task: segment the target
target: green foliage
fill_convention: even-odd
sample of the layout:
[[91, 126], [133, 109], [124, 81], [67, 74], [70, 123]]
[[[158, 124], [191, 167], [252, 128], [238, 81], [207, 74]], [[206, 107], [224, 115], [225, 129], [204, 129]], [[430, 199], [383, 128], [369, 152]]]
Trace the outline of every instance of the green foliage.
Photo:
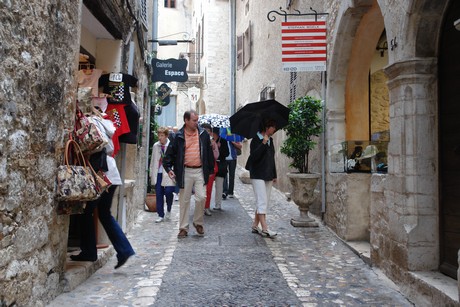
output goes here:
[[308, 159], [310, 150], [314, 149], [317, 143], [313, 139], [313, 137], [318, 137], [322, 131], [321, 120], [321, 115], [322, 105], [321, 101], [310, 96], [306, 96], [298, 98], [287, 106], [290, 109], [288, 125], [284, 129], [287, 134], [287, 138], [284, 142], [281, 148], [281, 152], [293, 160], [292, 161], [289, 166], [294, 168], [301, 173], [308, 173]]

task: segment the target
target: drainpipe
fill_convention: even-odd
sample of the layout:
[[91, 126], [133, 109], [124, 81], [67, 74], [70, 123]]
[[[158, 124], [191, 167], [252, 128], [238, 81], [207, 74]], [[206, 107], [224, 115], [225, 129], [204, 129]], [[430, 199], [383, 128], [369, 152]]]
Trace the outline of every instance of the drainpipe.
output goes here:
[[[147, 194], [148, 173], [149, 161], [150, 134], [151, 124], [150, 126], [151, 114], [151, 108], [154, 98], [150, 97], [149, 103], [147, 103], [147, 118], [143, 120], [147, 127], [146, 132], [146, 157], [145, 180], [146, 186], [144, 192], [144, 199], [146, 198]], [[156, 58], [158, 46], [158, 43], [152, 41], [158, 37], [158, 0], [153, 0], [152, 14], [152, 32], [151, 36], [152, 42], [152, 51], [151, 51], [155, 58]], [[149, 82], [149, 93], [150, 91], [150, 84]], [[148, 79], [150, 80], [150, 75]]]
[[321, 170], [322, 174], [321, 191], [322, 196], [321, 217], [324, 221], [324, 215], [326, 211], [326, 151], [327, 153], [326, 146], [326, 99], [327, 77], [327, 70], [322, 73], [322, 95], [323, 99], [322, 116], [322, 121], [323, 131], [321, 136], [322, 140], [321, 153], [321, 161], [322, 165]]
[[236, 34], [236, 5], [235, 0], [230, 0], [229, 5], [230, 3], [230, 63], [230, 114], [233, 115], [236, 110], [236, 97], [235, 99], [236, 91], [235, 85], [236, 81], [236, 45], [235, 40]]

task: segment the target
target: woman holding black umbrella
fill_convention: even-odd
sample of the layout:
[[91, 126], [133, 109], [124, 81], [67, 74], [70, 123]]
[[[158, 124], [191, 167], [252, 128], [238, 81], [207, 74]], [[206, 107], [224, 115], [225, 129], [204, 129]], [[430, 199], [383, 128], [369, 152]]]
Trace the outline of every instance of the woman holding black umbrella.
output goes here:
[[276, 182], [277, 176], [274, 155], [275, 157], [275, 152], [272, 135], [276, 132], [276, 121], [271, 119], [263, 120], [262, 128], [252, 140], [250, 146], [250, 155], [246, 167], [250, 173], [250, 177], [254, 192], [256, 201], [256, 211], [252, 226], [252, 232], [260, 234], [266, 237], [273, 238], [278, 234], [268, 229], [266, 217], [273, 183]]

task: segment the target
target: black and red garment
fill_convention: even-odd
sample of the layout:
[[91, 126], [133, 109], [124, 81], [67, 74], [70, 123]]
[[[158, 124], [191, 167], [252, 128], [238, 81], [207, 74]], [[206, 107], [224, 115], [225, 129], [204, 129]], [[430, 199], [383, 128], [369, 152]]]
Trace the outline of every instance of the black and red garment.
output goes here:
[[138, 79], [128, 74], [118, 73], [103, 74], [99, 79], [99, 86], [103, 88], [103, 93], [108, 94], [108, 103], [115, 104], [127, 104], [131, 103], [130, 87], [136, 87], [137, 85]]

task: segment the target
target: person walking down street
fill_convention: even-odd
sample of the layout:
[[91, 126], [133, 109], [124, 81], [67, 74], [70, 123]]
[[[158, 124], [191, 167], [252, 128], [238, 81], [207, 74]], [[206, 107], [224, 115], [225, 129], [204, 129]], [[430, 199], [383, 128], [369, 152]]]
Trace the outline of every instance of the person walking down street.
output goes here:
[[[103, 126], [100, 130], [105, 133], [109, 141], [102, 152], [96, 154], [98, 158], [106, 160], [106, 169], [101, 169], [112, 184], [97, 200], [87, 202], [83, 214], [78, 216], [78, 219], [81, 227], [80, 236], [80, 246], [81, 252], [77, 255], [70, 255], [72, 261], [97, 261], [97, 250], [96, 233], [94, 219], [94, 209], [98, 208], [98, 217], [108, 236], [116, 252], [118, 261], [115, 267], [116, 270], [123, 265], [129, 258], [135, 254], [134, 250], [117, 222], [111, 214], [111, 205], [114, 194], [117, 188], [122, 182], [115, 160], [112, 156], [114, 147], [111, 139], [115, 131], [115, 127], [111, 121], [105, 118], [101, 122]], [[99, 169], [94, 170], [99, 172]]]
[[179, 229], [178, 238], [184, 238], [188, 235], [189, 227], [189, 215], [192, 190], [194, 188], [195, 204], [195, 208], [193, 218], [193, 225], [200, 236], [204, 235], [204, 204], [206, 199], [205, 186], [208, 182], [209, 176], [214, 170], [214, 159], [211, 144], [210, 136], [204, 129], [198, 126], [198, 115], [196, 111], [191, 110], [185, 112], [183, 117], [184, 121], [184, 125], [177, 133], [173, 141], [169, 145], [163, 160], [163, 166], [168, 173], [169, 177], [177, 182], [180, 188], [180, 195], [179, 199], [180, 207]]
[[[152, 148], [152, 154], [150, 164], [150, 173], [152, 186], [155, 186], [156, 198], [156, 205], [158, 217], [155, 222], [159, 223], [165, 220], [170, 220], [173, 198], [173, 194], [175, 190], [176, 186], [175, 182], [172, 180], [164, 169], [162, 163], [165, 153], [170, 142], [168, 138], [168, 128], [164, 127], [160, 127], [157, 131], [159, 141], [154, 144]], [[166, 198], [167, 212], [164, 211], [164, 199]]]
[[227, 141], [229, 150], [229, 154], [226, 158], [228, 167], [228, 175], [224, 177], [223, 190], [223, 198], [225, 199], [226, 197], [230, 198], [234, 198], [234, 185], [235, 175], [237, 163], [237, 150], [241, 150], [242, 146], [242, 142]]
[[213, 137], [218, 147], [219, 151], [219, 155], [216, 161], [218, 165], [218, 170], [216, 174], [215, 181], [215, 201], [214, 210], [222, 210], [223, 188], [224, 179], [227, 174], [227, 163], [226, 158], [229, 154], [229, 151], [227, 141], [219, 136], [220, 130], [218, 127], [213, 127]]
[[173, 131], [173, 127], [171, 126], [167, 126], [168, 132], [168, 138], [171, 142], [173, 140], [175, 136], [175, 132]]
[[[207, 216], [211, 216], [212, 214], [210, 209], [210, 205], [212, 194], [212, 190], [215, 178], [215, 176], [218, 170], [218, 166], [216, 161], [215, 161], [214, 162], [214, 173], [210, 174], [208, 182], [206, 188], [206, 198], [204, 214]], [[213, 153], [214, 159], [217, 160], [218, 156], [219, 156], [219, 150], [217, 144], [214, 139], [212, 135], [212, 128], [210, 124], [205, 123], [201, 125], [210, 135], [211, 137], [211, 145]]]
[[[178, 130], [179, 129], [175, 126], [167, 126], [168, 130], [168, 138], [170, 142], [172, 142]], [[176, 184], [173, 194], [174, 201], [178, 201], [179, 199], [179, 188]]]
[[269, 119], [264, 121], [262, 128], [252, 140], [250, 146], [250, 155], [246, 165], [246, 169], [249, 169], [250, 177], [254, 192], [256, 204], [256, 211], [252, 226], [252, 232], [261, 234], [263, 236], [273, 238], [278, 234], [268, 229], [266, 217], [268, 210], [268, 206], [273, 183], [276, 182], [277, 176], [274, 155], [275, 157], [275, 152], [272, 135], [276, 132], [276, 121]]

